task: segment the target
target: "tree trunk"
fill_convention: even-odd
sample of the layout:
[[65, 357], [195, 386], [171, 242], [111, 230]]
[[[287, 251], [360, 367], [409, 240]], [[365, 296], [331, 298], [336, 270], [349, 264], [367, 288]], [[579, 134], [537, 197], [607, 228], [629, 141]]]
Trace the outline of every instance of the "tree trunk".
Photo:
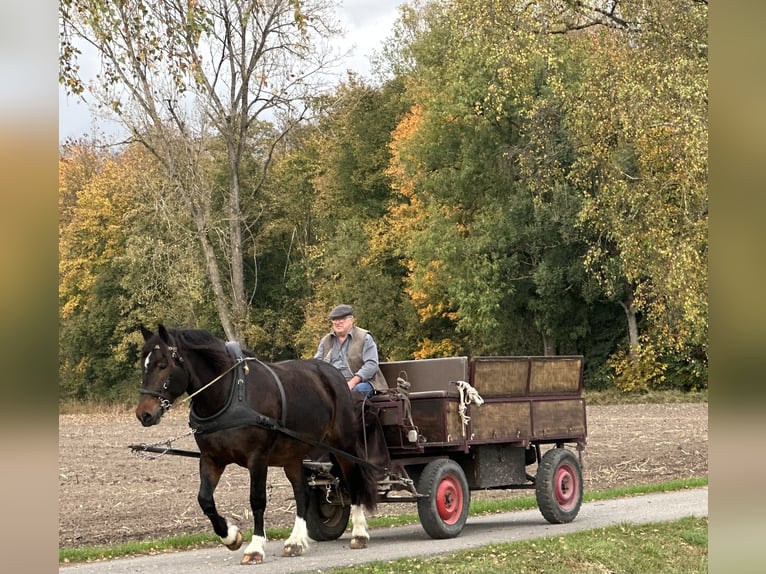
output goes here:
[[546, 334], [542, 332], [543, 352], [545, 356], [556, 356], [556, 344], [555, 340]]
[[639, 345], [639, 339], [636, 312], [633, 302], [632, 287], [628, 286], [626, 301], [619, 301], [624, 310], [626, 315], [628, 325], [629, 347], [629, 352], [631, 356], [635, 355], [635, 352]]
[[231, 285], [231, 317], [234, 331], [232, 340], [242, 341], [242, 334], [247, 318], [247, 307], [245, 290], [241, 221], [239, 171], [241, 154], [236, 143], [229, 143], [229, 204], [228, 208], [229, 226]]

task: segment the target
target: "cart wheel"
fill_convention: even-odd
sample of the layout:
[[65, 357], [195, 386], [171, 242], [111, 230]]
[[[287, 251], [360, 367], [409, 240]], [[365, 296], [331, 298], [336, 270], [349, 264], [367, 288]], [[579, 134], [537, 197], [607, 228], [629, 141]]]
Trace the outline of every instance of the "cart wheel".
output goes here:
[[418, 482], [418, 492], [427, 496], [418, 498], [417, 505], [420, 522], [428, 535], [435, 539], [443, 539], [456, 537], [462, 530], [467, 519], [470, 500], [470, 493], [465, 475], [461, 467], [451, 459], [438, 459], [428, 463], [424, 469]]
[[554, 524], [571, 522], [579, 512], [583, 497], [581, 468], [578, 459], [570, 450], [563, 448], [554, 448], [545, 453], [539, 465], [535, 481], [535, 488], [537, 503], [544, 518], [549, 522]]
[[338, 539], [346, 530], [350, 514], [350, 505], [328, 504], [324, 491], [317, 488], [311, 488], [308, 495], [309, 499], [306, 519], [308, 534], [314, 541], [328, 541]]

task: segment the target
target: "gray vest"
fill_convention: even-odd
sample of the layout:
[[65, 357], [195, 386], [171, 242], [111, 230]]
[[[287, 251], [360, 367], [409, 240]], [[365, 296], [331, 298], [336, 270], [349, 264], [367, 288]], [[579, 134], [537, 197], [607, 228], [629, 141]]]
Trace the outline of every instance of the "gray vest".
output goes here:
[[[363, 356], [364, 340], [368, 332], [367, 330], [354, 326], [351, 332], [351, 339], [347, 354], [349, 368], [353, 372], [359, 371], [363, 364]], [[376, 391], [385, 391], [389, 388], [387, 382], [379, 368], [370, 382]], [[321, 341], [324, 354], [323, 358], [326, 362], [330, 362], [330, 355], [332, 348], [333, 340], [332, 342], [333, 333], [328, 333]]]

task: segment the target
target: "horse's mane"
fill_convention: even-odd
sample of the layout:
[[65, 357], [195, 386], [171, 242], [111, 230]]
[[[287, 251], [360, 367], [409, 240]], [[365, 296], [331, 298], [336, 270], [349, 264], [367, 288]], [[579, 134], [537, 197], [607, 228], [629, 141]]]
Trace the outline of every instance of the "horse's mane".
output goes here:
[[178, 341], [179, 345], [196, 351], [205, 357], [218, 368], [223, 369], [229, 364], [230, 358], [224, 342], [207, 331], [200, 329], [168, 329], [174, 338]]

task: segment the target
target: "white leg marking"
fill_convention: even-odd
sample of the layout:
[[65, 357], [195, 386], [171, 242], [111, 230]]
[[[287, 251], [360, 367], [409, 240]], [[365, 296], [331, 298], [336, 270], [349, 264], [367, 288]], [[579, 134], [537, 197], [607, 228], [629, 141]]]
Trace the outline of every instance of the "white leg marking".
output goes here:
[[305, 520], [296, 516], [295, 522], [289, 538], [285, 542], [284, 546], [295, 545], [301, 546], [303, 550], [307, 550], [309, 547], [309, 540], [307, 526]]
[[220, 539], [224, 545], [229, 545], [235, 542], [239, 529], [237, 526], [227, 522], [227, 536]]
[[264, 544], [266, 540], [266, 537], [257, 536], [253, 535], [251, 542], [249, 543], [244, 552], [245, 555], [255, 554], [256, 553], [265, 556], [264, 548]]
[[366, 518], [363, 509], [360, 505], [352, 505], [351, 510], [352, 530], [351, 534], [352, 538], [356, 537], [360, 537], [369, 539], [369, 535], [366, 529], [367, 525]]

